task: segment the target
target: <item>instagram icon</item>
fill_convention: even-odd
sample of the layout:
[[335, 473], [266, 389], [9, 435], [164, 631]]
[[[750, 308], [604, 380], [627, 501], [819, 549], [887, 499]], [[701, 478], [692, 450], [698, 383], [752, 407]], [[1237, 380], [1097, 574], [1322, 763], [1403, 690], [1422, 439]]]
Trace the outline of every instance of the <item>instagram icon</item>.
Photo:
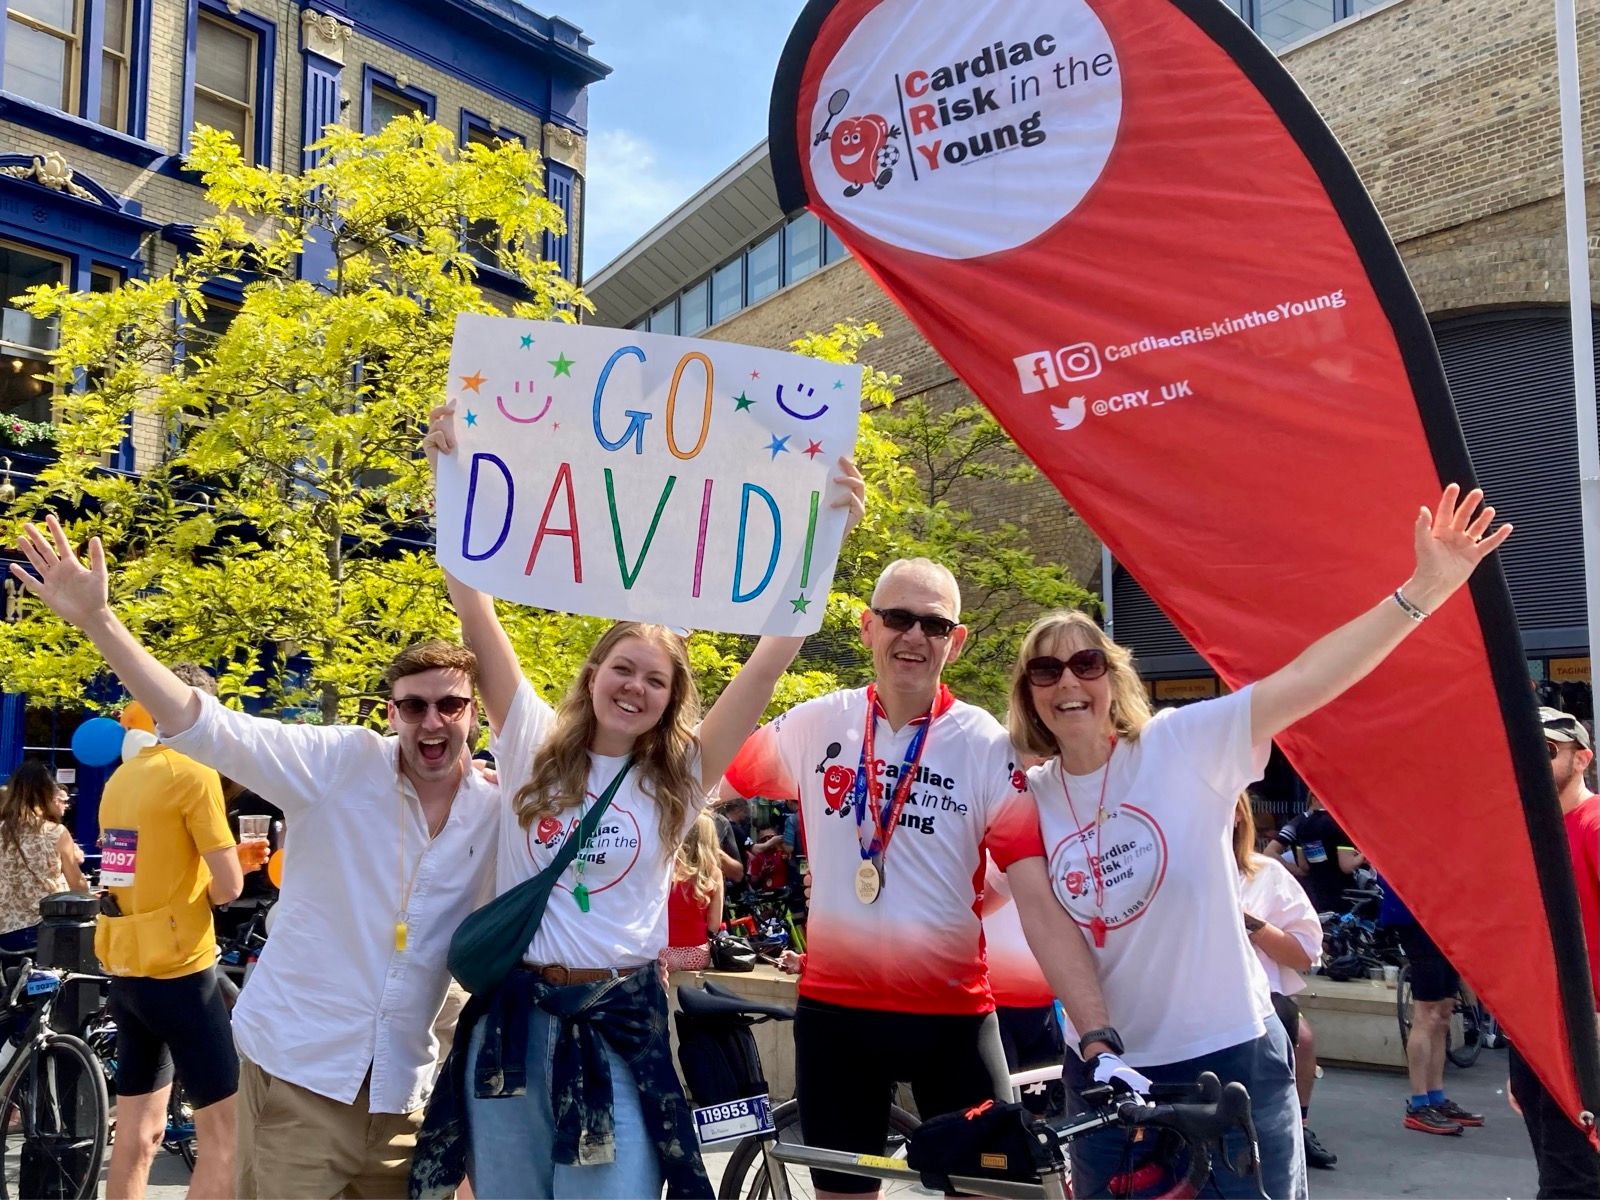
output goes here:
[[1065, 346], [1055, 351], [1041, 351], [1016, 357], [1014, 362], [1018, 375], [1020, 389], [1024, 393], [1032, 393], [1055, 388], [1066, 382], [1080, 381], [1099, 375], [1102, 369], [1102, 361], [1097, 347], [1091, 343], [1082, 342]]

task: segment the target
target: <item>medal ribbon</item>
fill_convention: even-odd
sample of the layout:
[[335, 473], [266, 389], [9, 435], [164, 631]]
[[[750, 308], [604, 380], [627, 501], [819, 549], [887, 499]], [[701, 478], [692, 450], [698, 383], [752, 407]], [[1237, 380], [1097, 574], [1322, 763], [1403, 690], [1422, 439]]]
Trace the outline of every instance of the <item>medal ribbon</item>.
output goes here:
[[[1104, 804], [1111, 768], [1111, 760], [1116, 750], [1116, 737], [1110, 741], [1111, 752], [1103, 769], [1102, 785], [1096, 811], [1094, 853], [1089, 852], [1086, 837], [1083, 842], [1094, 888], [1096, 915], [1089, 923], [1094, 944], [1098, 949], [1105, 946], [1108, 927], [1104, 917], [1105, 884], [1100, 862], [1101, 835], [1105, 818]], [[1063, 765], [1058, 756], [1057, 761], [1058, 773], [1074, 824], [1082, 831], [1083, 826], [1077, 816]]]
[[[908, 747], [896, 781], [892, 802], [886, 815], [883, 810], [880, 789], [871, 786], [870, 766], [876, 762], [874, 754], [875, 726], [881, 707], [877, 699], [875, 685], [869, 684], [866, 691], [867, 711], [860, 760], [854, 783], [853, 806], [862, 860], [885, 859], [890, 841], [915, 779], [926, 744], [928, 731], [935, 716], [950, 705], [943, 687], [929, 712], [915, 721], [920, 723]], [[864, 824], [870, 835], [863, 841]], [[863, 819], [870, 813], [870, 826]]]

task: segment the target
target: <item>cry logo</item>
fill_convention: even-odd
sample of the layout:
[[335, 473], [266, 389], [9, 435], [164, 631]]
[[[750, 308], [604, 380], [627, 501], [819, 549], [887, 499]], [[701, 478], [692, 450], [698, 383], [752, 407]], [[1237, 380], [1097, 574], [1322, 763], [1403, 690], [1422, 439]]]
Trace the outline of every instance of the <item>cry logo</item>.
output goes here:
[[841, 88], [833, 93], [828, 103], [829, 115], [814, 139], [814, 146], [829, 141], [832, 166], [846, 185], [842, 193], [847, 197], [858, 195], [868, 183], [880, 190], [889, 183], [900, 157], [899, 147], [893, 143], [902, 136], [899, 126], [890, 124], [883, 116], [873, 113], [845, 118], [834, 125], [835, 119], [849, 102], [849, 91]]

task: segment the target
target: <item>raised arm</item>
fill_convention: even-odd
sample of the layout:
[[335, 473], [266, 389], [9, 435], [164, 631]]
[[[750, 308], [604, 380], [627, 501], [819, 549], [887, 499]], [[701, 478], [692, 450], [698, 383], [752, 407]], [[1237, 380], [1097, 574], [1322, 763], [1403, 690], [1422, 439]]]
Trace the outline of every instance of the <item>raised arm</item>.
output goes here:
[[[754, 651], [705, 716], [699, 729], [702, 780], [708, 791], [717, 787], [729, 765], [758, 723], [782, 674], [789, 668], [805, 639], [801, 637], [763, 636]], [[838, 461], [840, 472], [832, 481], [841, 488], [830, 507], [848, 509], [844, 533], [846, 537], [864, 515], [865, 483], [852, 460], [841, 457]]]
[[[501, 732], [522, 678], [521, 668], [510, 641], [495, 612], [492, 597], [457, 579], [446, 570], [445, 577], [452, 604], [461, 623], [464, 642], [477, 656], [479, 691], [492, 732], [497, 735]], [[453, 400], [430, 411], [428, 432], [423, 443], [430, 466], [436, 474], [438, 455], [454, 453], [457, 445], [454, 422], [455, 404]]]
[[[1420, 619], [1391, 595], [1355, 619], [1313, 643], [1289, 664], [1254, 685], [1251, 700], [1251, 738], [1258, 745], [1332, 700], [1366, 676], [1414, 630]], [[1507, 523], [1485, 537], [1496, 510], [1480, 506], [1484, 494], [1478, 488], [1459, 499], [1459, 486], [1452, 483], [1443, 491], [1436, 514], [1422, 507], [1414, 526], [1416, 569], [1398, 591], [1409, 606], [1424, 615], [1432, 613], [1466, 581], [1478, 564], [1509, 537], [1512, 527]]]
[[19, 564], [11, 564], [11, 572], [28, 592], [39, 598], [57, 616], [80, 630], [91, 640], [117, 678], [146, 709], [164, 735], [186, 731], [200, 715], [201, 701], [196, 693], [145, 649], [113, 613], [108, 602], [108, 579], [102, 544], [97, 536], [88, 543], [88, 566], [81, 562], [69, 544], [56, 516], [46, 517], [46, 532], [28, 522], [18, 545], [37, 575], [31, 575]]

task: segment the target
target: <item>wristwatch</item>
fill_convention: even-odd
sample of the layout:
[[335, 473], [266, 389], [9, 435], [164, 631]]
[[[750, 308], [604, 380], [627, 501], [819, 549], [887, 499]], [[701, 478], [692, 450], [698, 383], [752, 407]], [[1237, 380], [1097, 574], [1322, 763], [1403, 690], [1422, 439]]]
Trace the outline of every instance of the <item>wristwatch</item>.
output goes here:
[[1084, 1048], [1091, 1043], [1100, 1042], [1109, 1045], [1115, 1054], [1120, 1057], [1125, 1052], [1122, 1040], [1116, 1029], [1109, 1027], [1102, 1027], [1087, 1031], [1080, 1038], [1078, 1045], [1080, 1059], [1088, 1060], [1088, 1056]]

